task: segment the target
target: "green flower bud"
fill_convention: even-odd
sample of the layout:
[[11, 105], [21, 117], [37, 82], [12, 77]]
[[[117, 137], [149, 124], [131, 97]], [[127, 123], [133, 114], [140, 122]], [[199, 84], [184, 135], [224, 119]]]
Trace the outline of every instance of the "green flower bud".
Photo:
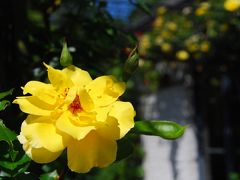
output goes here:
[[182, 136], [184, 133], [187, 126], [182, 126], [174, 122], [170, 121], [139, 121], [135, 122], [135, 125], [132, 131], [133, 133], [140, 134], [148, 135], [159, 136], [165, 139], [173, 140], [178, 138]]
[[128, 58], [125, 63], [124, 66], [124, 71], [123, 78], [124, 80], [128, 80], [132, 75], [138, 67], [139, 65], [139, 55], [137, 51], [137, 45], [131, 52], [128, 57]]
[[65, 42], [64, 42], [61, 54], [60, 60], [60, 64], [64, 67], [66, 67], [72, 65], [72, 57], [67, 47], [67, 43]]

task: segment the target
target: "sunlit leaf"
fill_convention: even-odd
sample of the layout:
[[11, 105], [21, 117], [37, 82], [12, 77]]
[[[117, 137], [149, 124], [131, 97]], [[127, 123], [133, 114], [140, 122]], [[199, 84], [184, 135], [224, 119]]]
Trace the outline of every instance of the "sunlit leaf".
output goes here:
[[[31, 163], [27, 163], [21, 167], [16, 171], [18, 172], [13, 175], [16, 176], [17, 176], [21, 174], [25, 173], [28, 168], [30, 164]], [[30, 160], [29, 159], [29, 161], [30, 161]]]
[[136, 5], [143, 11], [149, 15], [152, 15], [152, 11], [151, 10], [148, 6], [146, 2], [142, 0], [136, 0]]
[[171, 140], [176, 139], [180, 137], [184, 134], [186, 127], [187, 126], [182, 126], [174, 122], [170, 121], [137, 121], [132, 131], [133, 132], [139, 134], [150, 135], [159, 136], [165, 139], [169, 139]]
[[6, 179], [10, 177], [11, 177], [11, 175], [1, 170], [0, 173], [0, 180]]
[[9, 153], [10, 156], [12, 161], [16, 161], [15, 160], [18, 154], [18, 151], [16, 151], [12, 148], [10, 148]]
[[14, 177], [14, 180], [35, 180], [39, 179], [36, 175], [31, 172], [25, 172], [18, 175], [19, 176]]
[[10, 95], [12, 95], [12, 93], [14, 89], [13, 88], [7, 91], [1, 92], [0, 95], [0, 99], [2, 99], [7, 96]]
[[11, 103], [7, 100], [2, 100], [4, 101], [0, 101], [0, 111], [2, 111]]
[[59, 176], [56, 170], [53, 171], [49, 173], [46, 173], [40, 176], [40, 180], [55, 180], [59, 178]]
[[17, 168], [17, 167], [25, 164], [29, 162], [30, 160], [30, 159], [27, 155], [23, 155], [21, 159], [15, 162], [4, 161], [0, 161], [0, 167], [7, 168], [5, 169], [13, 170]]

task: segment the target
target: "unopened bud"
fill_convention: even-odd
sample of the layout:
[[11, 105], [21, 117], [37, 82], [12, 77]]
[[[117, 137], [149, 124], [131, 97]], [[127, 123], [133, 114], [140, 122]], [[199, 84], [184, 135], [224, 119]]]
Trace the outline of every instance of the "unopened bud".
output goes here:
[[138, 67], [139, 65], [139, 55], [137, 51], [137, 46], [135, 46], [135, 47], [131, 52], [128, 57], [128, 58], [125, 63], [124, 66], [124, 74], [123, 78], [124, 80], [128, 80], [132, 75]]
[[72, 65], [72, 57], [67, 47], [67, 43], [65, 42], [64, 42], [61, 54], [60, 60], [60, 64], [64, 67], [71, 65]]

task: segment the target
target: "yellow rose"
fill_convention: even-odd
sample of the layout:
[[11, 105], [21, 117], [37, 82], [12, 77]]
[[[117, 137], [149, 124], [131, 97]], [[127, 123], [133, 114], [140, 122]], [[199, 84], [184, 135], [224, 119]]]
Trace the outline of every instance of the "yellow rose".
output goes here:
[[20, 135], [18, 137], [19, 141], [23, 144], [23, 148], [28, 156], [37, 163], [47, 163], [55, 160], [62, 152], [66, 147], [67, 151], [68, 166], [72, 171], [84, 173], [88, 172], [92, 167], [104, 167], [115, 161], [117, 150], [117, 140], [125, 136], [128, 131], [134, 126], [134, 120], [135, 112], [131, 103], [117, 100], [124, 93], [126, 85], [122, 82], [118, 82], [113, 76], [101, 76], [93, 80], [90, 76], [88, 72], [74, 66], [70, 66], [62, 70], [58, 70], [46, 65], [48, 72], [49, 84], [44, 83], [37, 81], [29, 81], [23, 88], [23, 94], [28, 96], [17, 97], [14, 103], [19, 104], [20, 109], [28, 115], [26, 119], [22, 124]]
[[187, 51], [183, 50], [179, 50], [178, 52], [177, 50], [176, 56], [179, 60], [184, 61], [188, 60], [189, 58], [189, 53]]
[[224, 8], [228, 11], [232, 11], [231, 12], [238, 10], [240, 6], [240, 0], [225, 0], [224, 4]]

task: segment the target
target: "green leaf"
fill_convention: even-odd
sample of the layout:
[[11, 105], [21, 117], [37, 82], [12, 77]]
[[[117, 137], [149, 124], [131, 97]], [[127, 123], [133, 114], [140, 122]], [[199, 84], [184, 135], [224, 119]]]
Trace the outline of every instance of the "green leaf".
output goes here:
[[61, 54], [60, 60], [60, 64], [64, 67], [66, 67], [72, 65], [72, 57], [68, 49], [67, 44], [68, 43], [64, 42]]
[[131, 132], [139, 134], [150, 135], [159, 136], [165, 139], [167, 139], [171, 140], [176, 139], [180, 137], [184, 134], [186, 127], [187, 126], [182, 126], [174, 122], [170, 121], [139, 121], [135, 122], [135, 125]]
[[0, 167], [7, 168], [5, 169], [13, 170], [17, 168], [19, 166], [24, 165], [30, 161], [31, 160], [27, 155], [23, 155], [20, 160], [19, 160], [15, 162], [4, 161], [0, 161]]
[[14, 88], [11, 89], [7, 91], [3, 92], [0, 93], [0, 99], [2, 99], [7, 96], [10, 95], [12, 95], [12, 93], [14, 89]]
[[[28, 168], [30, 164], [30, 160], [32, 160], [25, 154], [26, 155], [22, 155], [20, 159], [14, 162], [10, 161], [12, 160], [9, 161], [9, 159], [1, 161], [0, 162], [0, 169], [4, 170], [2, 171], [8, 174], [12, 177], [15, 177], [24, 173], [25, 173]], [[13, 178], [16, 179], [18, 178]]]
[[3, 180], [8, 178], [8, 180], [10, 176], [11, 178], [11, 175], [6, 172], [5, 172], [1, 170], [0, 173], [0, 180]]
[[[31, 163], [27, 163], [21, 167], [16, 171], [18, 172], [13, 175], [16, 176], [17, 176], [21, 174], [25, 173], [28, 168], [30, 164]], [[30, 160], [29, 159], [29, 161], [30, 161]]]
[[153, 15], [151, 10], [150, 9], [147, 5], [147, 3], [142, 0], [136, 0], [136, 4], [140, 9], [146, 13], [151, 16]]
[[0, 111], [2, 111], [11, 103], [7, 100], [2, 100], [4, 101], [0, 101]]
[[0, 118], [0, 141], [5, 141], [10, 142], [16, 139], [17, 136], [16, 133], [7, 128], [3, 123], [3, 122]]
[[16, 161], [15, 160], [19, 152], [14, 150], [13, 147], [12, 143], [9, 150], [9, 154], [10, 156], [12, 161]]
[[54, 180], [58, 179], [59, 176], [56, 170], [53, 171], [49, 173], [42, 174], [40, 177], [40, 180]]
[[128, 157], [129, 155], [133, 153], [133, 146], [131, 142], [126, 138], [124, 138], [117, 141], [118, 148], [117, 151], [117, 156], [116, 161], [119, 161], [123, 159]]
[[22, 179], [27, 180], [38, 180], [39, 179], [36, 175], [31, 172], [25, 172], [18, 175], [19, 176], [14, 177], [14, 180], [24, 180]]

